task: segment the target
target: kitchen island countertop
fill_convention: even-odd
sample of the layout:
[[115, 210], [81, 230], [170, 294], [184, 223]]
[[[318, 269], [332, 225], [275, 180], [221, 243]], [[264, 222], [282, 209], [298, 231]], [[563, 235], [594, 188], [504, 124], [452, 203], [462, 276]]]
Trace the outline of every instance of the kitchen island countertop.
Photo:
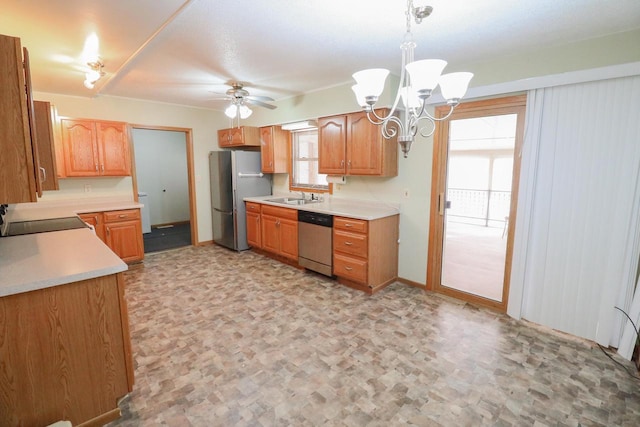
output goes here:
[[22, 293], [117, 273], [127, 270], [127, 265], [116, 255], [88, 228], [6, 237], [0, 237], [0, 297]]
[[307, 203], [303, 205], [292, 205], [274, 202], [270, 202], [269, 199], [284, 197], [300, 198], [300, 194], [288, 194], [283, 196], [275, 195], [243, 198], [245, 202], [252, 202], [294, 209], [328, 214], [336, 216], [341, 216], [356, 219], [369, 220], [373, 220], [395, 215], [400, 213], [398, 205], [390, 203], [356, 200], [328, 197], [324, 201], [320, 202]]

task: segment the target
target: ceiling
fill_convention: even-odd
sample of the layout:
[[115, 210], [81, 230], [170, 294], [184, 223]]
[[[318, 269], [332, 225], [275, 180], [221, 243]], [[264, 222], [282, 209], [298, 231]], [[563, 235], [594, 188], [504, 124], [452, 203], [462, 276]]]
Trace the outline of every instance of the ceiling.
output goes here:
[[[364, 68], [384, 67], [399, 75], [400, 57], [399, 45], [405, 32], [405, 0], [217, 0], [64, 0], [4, 0], [0, 17], [0, 33], [19, 37], [30, 52], [33, 89], [37, 91], [90, 97], [104, 95], [134, 98], [223, 110], [225, 103], [212, 100], [214, 91], [223, 94], [229, 81], [244, 81], [252, 95], [271, 96], [277, 100], [349, 82], [352, 73]], [[433, 5], [434, 13], [419, 25], [412, 24], [417, 43], [416, 58], [441, 58], [450, 62], [450, 72], [456, 65], [483, 61], [545, 46], [564, 44], [640, 28], [640, 0], [523, 0], [506, 2], [502, 0], [415, 0], [416, 5]], [[100, 53], [107, 75], [90, 91], [83, 86], [85, 62], [82, 57], [84, 41], [94, 31], [100, 40]]]

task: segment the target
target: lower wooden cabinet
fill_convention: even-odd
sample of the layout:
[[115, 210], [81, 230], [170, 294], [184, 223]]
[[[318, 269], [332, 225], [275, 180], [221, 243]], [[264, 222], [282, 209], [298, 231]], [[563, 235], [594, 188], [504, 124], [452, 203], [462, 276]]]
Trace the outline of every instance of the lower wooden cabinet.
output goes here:
[[334, 275], [352, 282], [358, 288], [373, 293], [397, 279], [398, 270], [398, 255], [399, 215], [392, 216], [368, 221], [342, 217], [334, 216], [333, 242], [333, 269]]
[[287, 258], [298, 261], [298, 231], [297, 210], [263, 205], [261, 210], [262, 242], [262, 249]]
[[0, 298], [0, 357], [2, 368], [2, 380], [0, 384], [0, 426], [45, 426], [60, 420], [68, 420], [74, 425], [103, 425], [120, 417], [117, 400], [133, 390], [134, 375], [127, 310], [124, 295], [125, 288], [122, 273], [119, 273]]
[[125, 262], [130, 263], [141, 261], [144, 257], [144, 249], [140, 211], [139, 209], [124, 210], [89, 213], [79, 215], [82, 220], [95, 227], [96, 235], [109, 246], [109, 248]]
[[246, 222], [247, 242], [250, 247], [260, 249], [262, 248], [261, 227], [261, 207], [259, 203], [246, 202]]

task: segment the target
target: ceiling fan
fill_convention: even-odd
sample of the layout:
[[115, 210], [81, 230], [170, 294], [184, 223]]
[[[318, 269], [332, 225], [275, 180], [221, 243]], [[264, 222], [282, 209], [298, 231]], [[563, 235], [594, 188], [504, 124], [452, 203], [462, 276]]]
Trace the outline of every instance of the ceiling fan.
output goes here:
[[268, 103], [274, 101], [273, 97], [252, 95], [244, 88], [244, 82], [232, 82], [228, 84], [232, 87], [226, 91], [225, 95], [219, 98], [215, 98], [215, 100], [226, 100], [232, 102], [225, 110], [225, 114], [230, 118], [235, 118], [239, 115], [243, 119], [247, 118], [252, 114], [252, 110], [247, 106], [250, 105], [273, 109], [277, 108], [276, 106]]

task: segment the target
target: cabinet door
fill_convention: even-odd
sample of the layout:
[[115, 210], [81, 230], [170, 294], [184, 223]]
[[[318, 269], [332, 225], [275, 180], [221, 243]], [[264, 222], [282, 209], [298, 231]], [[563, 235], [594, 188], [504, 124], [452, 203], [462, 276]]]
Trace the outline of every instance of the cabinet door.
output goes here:
[[230, 129], [220, 129], [222, 130], [218, 130], [218, 143], [219, 147], [228, 147], [230, 144]]
[[88, 213], [84, 214], [80, 214], [79, 217], [86, 223], [90, 225], [94, 228], [96, 234], [102, 241], [106, 243], [104, 230], [103, 215], [102, 213]]
[[318, 137], [319, 147], [318, 151], [319, 157], [319, 173], [324, 174], [344, 175], [346, 172], [345, 155], [346, 151], [346, 138], [347, 134], [346, 129], [346, 116], [334, 116], [332, 117], [326, 117], [318, 119]]
[[267, 173], [288, 173], [289, 169], [290, 150], [289, 145], [290, 132], [282, 129], [279, 125], [260, 128], [261, 157], [262, 165], [262, 172]]
[[49, 102], [38, 101], [34, 101], [34, 108], [37, 143], [39, 158], [41, 174], [42, 190], [58, 190], [59, 188], [54, 144], [52, 108]]
[[128, 262], [140, 261], [143, 258], [144, 250], [142, 242], [142, 232], [140, 220], [132, 220], [113, 223], [105, 224], [106, 243], [123, 261]]
[[110, 122], [96, 122], [96, 135], [100, 156], [100, 174], [106, 176], [127, 176], [131, 175], [131, 168], [129, 151], [129, 143], [127, 135], [126, 123]]
[[280, 245], [280, 254], [297, 261], [298, 259], [298, 222], [293, 220], [283, 219], [279, 219]]
[[25, 75], [23, 69], [23, 55], [19, 38], [4, 36], [0, 36], [0, 183], [0, 203], [11, 203], [36, 202], [36, 177], [29, 123], [25, 86]]
[[272, 126], [260, 128], [261, 159], [261, 169], [263, 173], [274, 173], [274, 127]]
[[229, 130], [230, 140], [229, 145], [232, 146], [239, 146], [244, 145], [245, 140], [244, 137], [244, 130], [243, 126], [238, 128], [233, 128]]
[[260, 214], [252, 212], [246, 212], [246, 219], [247, 241], [250, 247], [258, 248], [262, 247]]
[[[348, 115], [348, 142], [346, 150], [347, 166], [347, 174], [352, 175], [380, 175], [382, 171], [382, 145], [384, 142], [380, 136], [381, 131], [380, 127], [371, 123], [364, 112], [359, 112]], [[388, 144], [394, 144], [389, 141]]]
[[278, 224], [279, 218], [268, 215], [262, 215], [261, 219], [262, 223], [262, 248], [265, 250], [276, 253], [280, 253], [280, 245], [279, 228]]
[[67, 176], [99, 176], [99, 159], [94, 122], [87, 120], [78, 120], [65, 119], [61, 120], [63, 144], [65, 155], [65, 168]]

